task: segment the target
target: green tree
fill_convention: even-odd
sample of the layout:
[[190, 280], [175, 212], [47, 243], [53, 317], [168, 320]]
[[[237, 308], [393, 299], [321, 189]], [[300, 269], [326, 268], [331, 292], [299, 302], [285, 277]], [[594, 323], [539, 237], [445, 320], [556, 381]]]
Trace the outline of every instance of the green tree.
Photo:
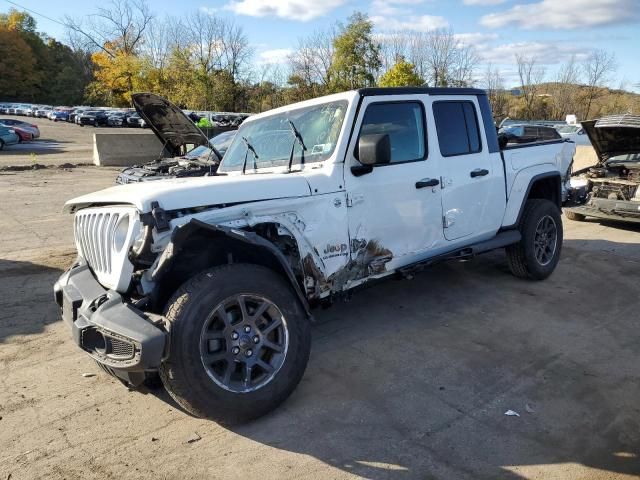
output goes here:
[[3, 44], [0, 49], [3, 54], [3, 60], [0, 67], [1, 85], [0, 91], [4, 98], [46, 103], [69, 104], [81, 102], [88, 77], [82, 59], [71, 48], [36, 31], [36, 21], [27, 13], [12, 9], [6, 14], [0, 14], [0, 40]]
[[0, 50], [2, 58], [0, 62], [0, 91], [3, 99], [20, 101], [26, 99], [31, 98], [37, 93], [36, 86], [36, 82], [37, 72], [31, 49], [27, 43], [23, 40], [18, 32], [14, 30], [9, 30], [0, 27]]
[[373, 38], [373, 24], [365, 13], [356, 12], [348, 19], [349, 23], [345, 26], [340, 26], [339, 32], [333, 42], [334, 52], [330, 69], [331, 82], [330, 90], [334, 92], [356, 88], [371, 86], [375, 85], [375, 75], [381, 66], [380, 51], [380, 46]]
[[423, 80], [416, 72], [415, 66], [411, 63], [407, 62], [404, 58], [400, 57], [396, 63], [386, 72], [381, 77], [378, 84], [382, 87], [418, 86], [424, 84]]

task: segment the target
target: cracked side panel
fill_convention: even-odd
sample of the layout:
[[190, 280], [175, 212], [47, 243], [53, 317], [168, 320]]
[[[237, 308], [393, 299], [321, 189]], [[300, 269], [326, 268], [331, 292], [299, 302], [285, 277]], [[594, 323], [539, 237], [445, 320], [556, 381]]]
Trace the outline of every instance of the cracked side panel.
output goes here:
[[303, 266], [305, 273], [305, 277], [311, 277], [310, 283], [313, 287], [313, 292], [307, 292], [308, 294], [312, 293], [314, 297], [320, 298], [328, 294], [345, 290], [350, 282], [381, 274], [386, 272], [386, 264], [394, 258], [391, 251], [383, 246], [376, 240], [354, 239], [351, 243], [351, 260], [342, 268], [338, 270], [327, 278], [317, 266], [309, 254], [303, 260]]

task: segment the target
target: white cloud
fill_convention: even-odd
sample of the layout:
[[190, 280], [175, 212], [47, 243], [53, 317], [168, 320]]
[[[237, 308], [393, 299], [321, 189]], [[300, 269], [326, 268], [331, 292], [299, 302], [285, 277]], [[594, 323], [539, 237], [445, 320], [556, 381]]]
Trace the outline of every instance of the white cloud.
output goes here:
[[508, 10], [483, 16], [480, 21], [483, 26], [491, 28], [500, 28], [510, 24], [516, 24], [525, 29], [570, 29], [585, 28], [630, 22], [640, 20], [640, 14], [638, 6], [638, 0], [543, 0], [537, 3], [519, 4], [514, 6]]
[[454, 37], [461, 43], [467, 45], [471, 45], [476, 46], [483, 45], [499, 38], [499, 34], [493, 33], [472, 32], [470, 33], [466, 33], [454, 34]]
[[479, 5], [483, 6], [484, 5], [495, 5], [505, 3], [506, 0], [463, 0], [464, 5], [473, 5], [471, 6]]
[[344, 4], [349, 0], [323, 0], [319, 1], [297, 0], [232, 0], [222, 8], [232, 11], [237, 14], [257, 17], [272, 16], [301, 21], [308, 21], [325, 15], [334, 9]]
[[479, 52], [484, 62], [496, 64], [514, 64], [516, 54], [522, 55], [526, 57], [534, 57], [539, 64], [548, 65], [553, 65], [565, 62], [575, 55], [577, 60], [582, 60], [590, 53], [590, 49], [568, 44], [560, 44], [553, 42], [519, 42], [515, 43], [503, 44], [492, 47], [485, 47]]
[[218, 11], [218, 9], [213, 7], [200, 6], [200, 11], [206, 14], [211, 15], [215, 15]]
[[440, 16], [422, 15], [421, 16], [397, 18], [381, 16], [372, 16], [371, 19], [378, 29], [382, 31], [420, 31], [424, 32], [434, 30], [440, 28], [447, 28], [449, 25], [445, 18]]
[[398, 15], [408, 15], [412, 13], [412, 11], [409, 7], [422, 4], [426, 0], [373, 0], [370, 9], [371, 14], [375, 16]]
[[267, 50], [263, 51], [258, 54], [258, 59], [257, 63], [262, 65], [269, 64], [283, 64], [287, 62], [288, 58], [294, 51], [290, 48], [283, 48], [279, 49], [275, 49]]

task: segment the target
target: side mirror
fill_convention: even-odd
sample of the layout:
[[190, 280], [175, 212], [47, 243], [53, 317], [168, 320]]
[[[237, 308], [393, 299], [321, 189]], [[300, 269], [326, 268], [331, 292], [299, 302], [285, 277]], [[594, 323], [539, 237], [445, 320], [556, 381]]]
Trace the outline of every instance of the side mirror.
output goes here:
[[391, 160], [391, 149], [390, 138], [388, 134], [369, 134], [360, 136], [358, 143], [358, 158], [360, 165], [352, 166], [351, 171], [355, 176], [359, 176], [372, 172], [374, 166], [377, 165], [389, 164]]

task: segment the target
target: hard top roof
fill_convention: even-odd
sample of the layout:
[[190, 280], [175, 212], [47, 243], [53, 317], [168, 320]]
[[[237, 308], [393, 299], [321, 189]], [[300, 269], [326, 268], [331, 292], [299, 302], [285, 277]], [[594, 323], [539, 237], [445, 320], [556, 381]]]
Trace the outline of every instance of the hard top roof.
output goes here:
[[425, 95], [486, 95], [486, 91], [481, 89], [471, 88], [457, 88], [435, 87], [373, 87], [369, 88], [362, 88], [357, 90], [360, 95], [365, 96], [396, 95], [418, 94]]

